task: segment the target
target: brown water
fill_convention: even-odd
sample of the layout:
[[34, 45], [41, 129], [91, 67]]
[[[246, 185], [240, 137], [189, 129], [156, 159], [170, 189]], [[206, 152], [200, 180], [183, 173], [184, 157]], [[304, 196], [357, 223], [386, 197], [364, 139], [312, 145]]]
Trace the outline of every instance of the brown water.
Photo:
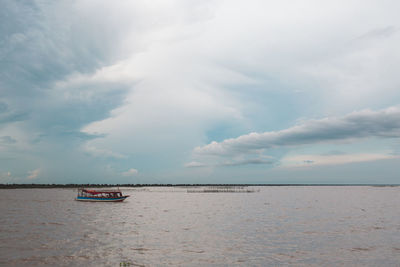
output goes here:
[[224, 266], [228, 265], [255, 266], [277, 265], [314, 266], [348, 265], [355, 266], [400, 266], [400, 187], [367, 187], [261, 187], [258, 193], [187, 193], [183, 188], [147, 188], [145, 192], [137, 189], [124, 189], [124, 193], [132, 195], [123, 203], [90, 203], [73, 201], [77, 190], [67, 189], [28, 189], [0, 190], [0, 266], [119, 266], [122, 261], [132, 266], [178, 265], [189, 266]]

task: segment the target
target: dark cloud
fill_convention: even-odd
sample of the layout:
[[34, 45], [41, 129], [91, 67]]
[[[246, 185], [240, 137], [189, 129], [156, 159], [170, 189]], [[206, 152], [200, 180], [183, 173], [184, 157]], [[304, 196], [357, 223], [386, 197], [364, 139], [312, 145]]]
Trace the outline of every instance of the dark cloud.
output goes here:
[[6, 103], [0, 102], [0, 114], [6, 112], [8, 109], [8, 105]]
[[[0, 168], [12, 168], [21, 172], [23, 168], [37, 169], [39, 160], [45, 169], [56, 165], [60, 171], [63, 165], [56, 162], [68, 162], [72, 165], [87, 165], [85, 171], [90, 172], [97, 167], [81, 149], [82, 145], [89, 140], [104, 137], [104, 135], [82, 133], [81, 129], [89, 123], [106, 118], [110, 115], [110, 111], [122, 104], [130, 85], [119, 82], [92, 81], [88, 83], [79, 83], [69, 84], [68, 80], [73, 76], [89, 77], [103, 67], [111, 65], [118, 59], [114, 47], [119, 45], [122, 32], [99, 13], [104, 12], [86, 5], [82, 2], [59, 1], [55, 2], [43, 1], [1, 1], [0, 16], [0, 129], [0, 144], [9, 145], [17, 142], [13, 137], [14, 131], [19, 132], [23, 139], [19, 140], [18, 147], [9, 146], [7, 153], [14, 165], [8, 163], [0, 164]], [[6, 127], [18, 121], [15, 127]], [[63, 82], [63, 87], [58, 86]]]
[[17, 140], [16, 140], [10, 136], [4, 136], [0, 137], [0, 144], [13, 144], [17, 142]]
[[91, 140], [98, 138], [101, 138], [107, 136], [104, 134], [92, 134], [86, 133], [79, 131], [68, 131], [64, 129], [65, 131], [61, 130], [63, 129], [58, 129], [58, 131], [56, 131], [44, 134], [39, 134], [34, 140], [35, 143], [52, 140], [56, 139], [57, 140], [69, 141], [70, 142], [74, 140], [79, 142]]
[[110, 62], [113, 51], [109, 49], [110, 43], [114, 36], [103, 36], [109, 32], [99, 28], [94, 30], [90, 27], [96, 22], [89, 20], [82, 24], [82, 14], [77, 13], [68, 1], [47, 2], [29, 1], [3, 1], [0, 15], [2, 23], [0, 30], [2, 45], [0, 51], [1, 62], [0, 67], [2, 71], [0, 75], [3, 84], [10, 84], [14, 88], [5, 88], [11, 90], [18, 86], [19, 91], [27, 93], [46, 89], [50, 82], [61, 79], [72, 72], [89, 73], [97, 68]]
[[[2, 1], [0, 32], [0, 83], [1, 97], [6, 101], [0, 103], [0, 123], [3, 124], [27, 120], [26, 126], [31, 132], [46, 135], [72, 136], [68, 133], [78, 136], [81, 128], [91, 122], [107, 118], [111, 110], [121, 105], [128, 88], [125, 84], [117, 83], [92, 82], [84, 85], [76, 84], [71, 86], [67, 85], [61, 91], [57, 87], [57, 83], [66, 80], [73, 74], [88, 75], [102, 67], [111, 64], [116, 59], [114, 50], [110, 48], [116, 43], [121, 32], [109, 25], [109, 27], [102, 27], [106, 22], [95, 11], [90, 18], [85, 18], [87, 9], [78, 9], [68, 1], [47, 2], [37, 1], [7, 1]], [[87, 94], [91, 97], [80, 97]], [[66, 93], [71, 97], [65, 97]]]
[[23, 121], [27, 119], [28, 119], [29, 115], [25, 112], [16, 111], [14, 110], [10, 110], [7, 104], [2, 102], [0, 102], [0, 125], [19, 121]]
[[25, 113], [12, 113], [8, 114], [0, 114], [0, 124], [15, 122], [19, 121], [23, 121], [27, 119], [28, 119], [29, 115]]
[[[85, 98], [73, 97], [66, 99], [56, 94], [48, 97], [46, 102], [41, 105], [39, 102], [35, 109], [35, 114], [32, 115], [32, 127], [36, 127], [40, 130], [45, 130], [45, 134], [50, 135], [55, 135], [66, 136], [66, 133], [71, 133], [80, 132], [81, 128], [93, 121], [102, 120], [110, 115], [110, 111], [122, 103], [128, 88], [123, 85], [114, 84], [112, 85], [93, 84], [91, 89], [93, 96]], [[106, 90], [102, 91], [99, 89], [109, 85], [113, 90]], [[74, 91], [78, 95], [84, 91], [76, 90]]]

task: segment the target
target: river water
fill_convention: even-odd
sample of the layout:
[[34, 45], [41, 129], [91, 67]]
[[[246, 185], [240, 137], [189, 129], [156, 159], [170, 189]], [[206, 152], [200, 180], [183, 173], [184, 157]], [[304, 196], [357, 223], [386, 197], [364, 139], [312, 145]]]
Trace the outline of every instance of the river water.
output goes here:
[[259, 187], [260, 191], [253, 193], [187, 193], [185, 188], [127, 188], [122, 191], [132, 196], [122, 203], [92, 203], [73, 201], [77, 193], [75, 189], [14, 189], [0, 190], [0, 266], [122, 266], [158, 266], [162, 265], [201, 266], [269, 266], [283, 265], [308, 266], [400, 266], [400, 187], [344, 186], [283, 187]]

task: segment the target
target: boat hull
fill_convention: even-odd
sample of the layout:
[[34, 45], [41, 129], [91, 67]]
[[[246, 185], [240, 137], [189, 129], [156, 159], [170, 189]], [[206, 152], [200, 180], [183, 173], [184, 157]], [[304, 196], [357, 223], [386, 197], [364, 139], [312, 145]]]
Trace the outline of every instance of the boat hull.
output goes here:
[[125, 199], [130, 196], [124, 196], [115, 198], [111, 198], [93, 197], [83, 197], [77, 196], [75, 200], [79, 201], [92, 202], [121, 202], [125, 200]]

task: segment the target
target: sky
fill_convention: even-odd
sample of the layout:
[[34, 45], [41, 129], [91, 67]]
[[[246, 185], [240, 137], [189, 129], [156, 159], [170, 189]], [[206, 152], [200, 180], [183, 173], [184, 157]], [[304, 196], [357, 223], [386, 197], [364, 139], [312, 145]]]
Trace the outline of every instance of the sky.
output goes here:
[[323, 183], [400, 184], [400, 32], [399, 1], [380, 0], [372, 1], [351, 0], [325, 1], [313, 0], [283, 1], [189, 0], [154, 1], [128, 0], [29, 1], [0, 0], [0, 183]]

